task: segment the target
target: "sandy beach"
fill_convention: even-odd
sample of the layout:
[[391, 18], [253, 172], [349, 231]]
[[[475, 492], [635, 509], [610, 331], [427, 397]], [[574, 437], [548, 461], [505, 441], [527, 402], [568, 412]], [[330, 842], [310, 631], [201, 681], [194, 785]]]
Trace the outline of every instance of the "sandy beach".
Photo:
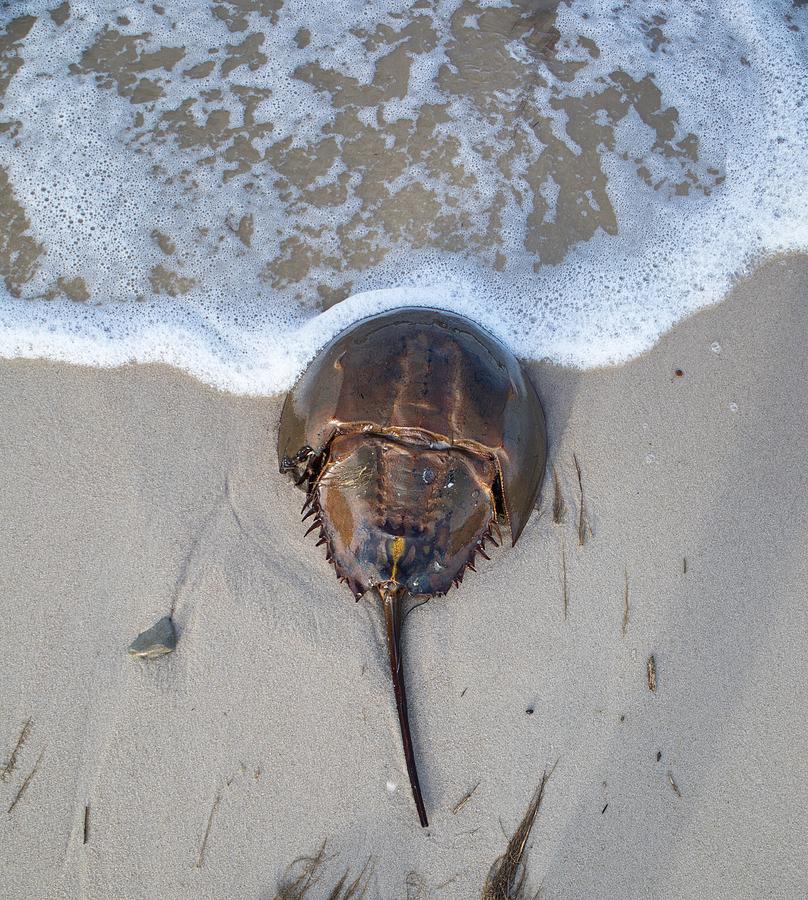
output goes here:
[[[0, 895], [5, 898], [272, 898], [288, 863], [327, 842], [328, 862], [314, 897], [324, 897], [341, 873], [371, 864], [370, 897], [476, 898], [492, 860], [504, 849], [546, 767], [556, 764], [528, 847], [528, 882], [544, 898], [797, 898], [808, 894], [804, 837], [808, 830], [808, 689], [805, 676], [808, 410], [804, 358], [808, 327], [808, 257], [791, 256], [765, 263], [723, 302], [678, 324], [649, 353], [623, 366], [585, 372], [534, 363], [529, 367], [547, 411], [550, 467], [541, 502], [515, 549], [501, 549], [456, 591], [411, 613], [404, 632], [414, 737], [431, 828], [419, 829], [404, 768], [378, 610], [352, 600], [299, 523], [300, 494], [276, 472], [275, 434], [282, 398], [246, 399], [215, 391], [172, 369], [144, 366], [102, 370], [31, 361], [0, 362], [0, 574], [2, 614], [0, 657]], [[128, 642], [174, 607], [179, 636], [177, 651], [153, 662], [128, 657]], [[566, 505], [563, 522], [553, 523], [553, 468]], [[585, 543], [579, 545], [580, 494], [573, 457], [582, 467]], [[658, 690], [647, 688], [647, 659], [654, 655]], [[477, 791], [455, 814], [451, 809], [477, 783]]]

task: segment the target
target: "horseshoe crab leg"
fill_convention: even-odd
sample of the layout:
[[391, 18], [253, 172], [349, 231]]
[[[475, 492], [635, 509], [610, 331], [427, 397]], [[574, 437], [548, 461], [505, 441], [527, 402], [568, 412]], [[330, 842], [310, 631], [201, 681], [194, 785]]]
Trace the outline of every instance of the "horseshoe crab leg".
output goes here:
[[380, 594], [383, 602], [386, 628], [386, 634], [391, 673], [397, 708], [404, 752], [411, 788], [421, 826], [429, 827], [417, 772], [409, 725], [401, 646], [401, 630], [403, 602], [407, 595], [406, 590], [396, 587], [380, 589]]

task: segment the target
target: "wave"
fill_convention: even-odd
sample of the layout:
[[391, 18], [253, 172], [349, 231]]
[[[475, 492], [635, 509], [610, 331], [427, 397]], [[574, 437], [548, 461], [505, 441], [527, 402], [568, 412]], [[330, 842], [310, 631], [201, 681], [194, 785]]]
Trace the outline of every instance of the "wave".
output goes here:
[[808, 139], [808, 10], [783, 0], [644, 2], [415, 2], [405, 12], [398, 2], [342, 3], [339, 18], [324, 2], [177, 2], [121, 8], [115, 3], [16, 4], [0, 39], [0, 348], [3, 357], [41, 357], [97, 366], [163, 361], [234, 393], [267, 394], [287, 389], [310, 357], [339, 329], [367, 315], [402, 305], [425, 304], [459, 311], [489, 328], [523, 357], [585, 367], [619, 363], [645, 351], [679, 319], [724, 297], [735, 279], [766, 254], [808, 249], [808, 173], [803, 162]]

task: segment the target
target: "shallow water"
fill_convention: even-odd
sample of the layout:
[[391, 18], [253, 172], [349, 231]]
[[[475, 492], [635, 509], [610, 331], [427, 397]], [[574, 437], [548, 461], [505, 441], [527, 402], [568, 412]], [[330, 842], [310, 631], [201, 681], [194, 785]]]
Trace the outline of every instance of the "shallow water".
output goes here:
[[803, 162], [808, 139], [808, 10], [787, 0], [503, 2], [387, 2], [330, 4], [282, 0], [224, 0], [209, 5], [182, 1], [161, 3], [12, 3], [0, 9], [0, 270], [0, 355], [43, 356], [95, 365], [164, 360], [233, 392], [266, 393], [286, 388], [320, 344], [347, 323], [389, 306], [420, 302], [459, 310], [490, 328], [520, 354], [585, 367], [622, 361], [645, 350], [680, 317], [722, 298], [734, 279], [763, 255], [808, 247], [808, 179]]

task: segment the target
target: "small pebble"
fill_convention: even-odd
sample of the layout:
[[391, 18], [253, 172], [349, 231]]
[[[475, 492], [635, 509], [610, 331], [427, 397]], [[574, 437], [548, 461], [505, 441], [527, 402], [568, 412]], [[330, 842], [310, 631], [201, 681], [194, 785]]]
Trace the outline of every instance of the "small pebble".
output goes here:
[[177, 636], [173, 620], [170, 616], [165, 616], [147, 630], [139, 634], [129, 646], [128, 651], [131, 655], [142, 658], [151, 659], [170, 653], [176, 648]]

